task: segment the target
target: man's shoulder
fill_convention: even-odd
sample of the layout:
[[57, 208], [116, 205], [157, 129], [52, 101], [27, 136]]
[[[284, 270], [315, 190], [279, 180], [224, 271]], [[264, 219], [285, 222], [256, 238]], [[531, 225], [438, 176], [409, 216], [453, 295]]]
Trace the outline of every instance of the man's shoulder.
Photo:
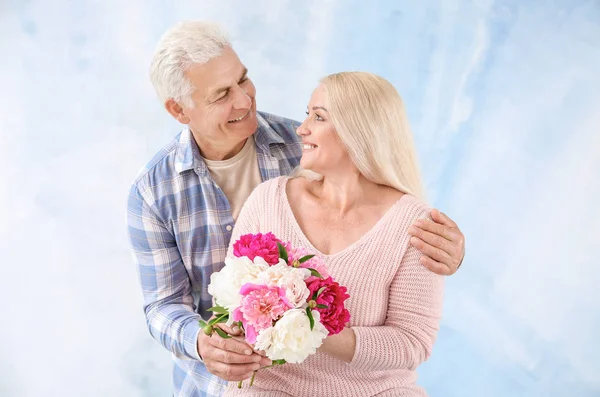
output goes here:
[[160, 183], [159, 179], [172, 179], [177, 174], [175, 164], [177, 150], [182, 132], [180, 132], [167, 144], [160, 149], [151, 159], [148, 163], [139, 170], [132, 184], [135, 187], [148, 187], [156, 183]]
[[257, 112], [268, 125], [287, 143], [294, 143], [298, 142], [298, 137], [296, 133], [297, 128], [299, 127], [301, 123], [295, 120], [262, 111]]
[[298, 121], [281, 116], [266, 112], [262, 111], [257, 111], [261, 116], [264, 119], [271, 125], [278, 124], [287, 125], [291, 125], [297, 128], [301, 123]]

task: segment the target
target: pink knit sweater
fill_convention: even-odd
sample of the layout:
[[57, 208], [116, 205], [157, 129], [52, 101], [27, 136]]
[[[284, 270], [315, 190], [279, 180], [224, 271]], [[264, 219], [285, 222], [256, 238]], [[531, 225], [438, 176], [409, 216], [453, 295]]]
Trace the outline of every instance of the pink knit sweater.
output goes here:
[[[351, 297], [345, 302], [351, 314], [350, 324], [356, 336], [356, 348], [352, 361], [347, 363], [321, 352], [311, 356], [302, 364], [289, 364], [259, 371], [251, 389], [246, 380], [242, 389], [237, 389], [237, 382], [229, 383], [225, 396], [345, 396], [426, 396], [426, 392], [415, 384], [417, 366], [429, 357], [437, 332], [442, 311], [443, 277], [430, 272], [419, 263], [420, 252], [408, 244], [407, 229], [415, 219], [428, 217], [429, 207], [412, 196], [404, 195], [380, 220], [373, 228], [354, 244], [334, 255], [323, 255], [332, 276], [342, 285], [346, 286]], [[237, 221], [231, 242], [235, 242], [242, 234], [272, 232], [282, 240], [318, 252], [306, 238], [295, 219], [287, 198], [285, 188], [288, 177], [279, 177], [263, 183], [256, 188], [244, 206]]]

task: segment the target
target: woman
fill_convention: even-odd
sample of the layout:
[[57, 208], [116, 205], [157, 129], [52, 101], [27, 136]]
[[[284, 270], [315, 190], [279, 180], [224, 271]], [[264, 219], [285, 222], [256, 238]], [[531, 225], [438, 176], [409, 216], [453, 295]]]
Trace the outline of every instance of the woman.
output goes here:
[[427, 218], [429, 209], [424, 202], [414, 147], [400, 96], [388, 81], [372, 74], [360, 72], [345, 72], [327, 76], [315, 90], [308, 105], [307, 118], [297, 130], [303, 141], [302, 170], [294, 177], [282, 177], [265, 182], [256, 188], [241, 211], [231, 241], [246, 233], [270, 232], [297, 247], [304, 247], [323, 257], [330, 273], [340, 284], [346, 286], [351, 297], [345, 303], [351, 315], [350, 324], [339, 334], [327, 337], [317, 353], [301, 364], [289, 364], [259, 371], [253, 387], [237, 388], [235, 382], [229, 385], [226, 395], [301, 396], [426, 396], [426, 392], [415, 384], [417, 366], [429, 357], [439, 325], [442, 309], [443, 277], [429, 271], [418, 262], [422, 254], [409, 244], [408, 228], [417, 218]]

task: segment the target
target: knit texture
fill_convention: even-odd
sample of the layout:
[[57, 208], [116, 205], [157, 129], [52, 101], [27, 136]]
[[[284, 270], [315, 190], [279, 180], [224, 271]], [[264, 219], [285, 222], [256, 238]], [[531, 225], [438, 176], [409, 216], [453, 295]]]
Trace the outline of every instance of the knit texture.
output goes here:
[[[404, 195], [361, 239], [338, 253], [323, 256], [331, 275], [342, 285], [347, 286], [350, 297], [345, 303], [352, 316], [349, 323], [356, 335], [356, 347], [353, 359], [349, 364], [319, 351], [301, 364], [289, 364], [258, 371], [253, 387], [249, 387], [247, 380], [239, 390], [235, 381], [229, 383], [225, 396], [345, 396], [426, 396], [425, 391], [416, 385], [416, 367], [430, 356], [441, 318], [444, 278], [429, 271], [419, 263], [421, 253], [409, 244], [408, 228], [417, 218], [426, 218], [430, 215], [428, 206], [411, 195]], [[283, 241], [290, 241], [293, 246], [306, 248], [316, 253], [317, 251], [303, 233], [296, 221], [286, 196], [285, 186], [289, 177], [279, 177], [263, 183], [255, 189], [244, 206], [237, 221], [231, 241], [232, 245], [242, 234], [272, 232]]]

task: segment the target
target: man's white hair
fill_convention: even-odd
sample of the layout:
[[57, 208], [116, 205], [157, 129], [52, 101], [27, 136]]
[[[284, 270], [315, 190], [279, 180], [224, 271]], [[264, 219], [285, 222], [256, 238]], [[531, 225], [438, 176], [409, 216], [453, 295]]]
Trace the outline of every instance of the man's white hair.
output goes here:
[[184, 73], [190, 66], [205, 64], [211, 59], [222, 54], [224, 47], [231, 46], [227, 33], [217, 24], [201, 21], [185, 21], [177, 24], [171, 28], [161, 37], [154, 53], [150, 68], [150, 79], [158, 95], [163, 103], [171, 98], [177, 102], [188, 107], [194, 106], [191, 96], [195, 88]]

